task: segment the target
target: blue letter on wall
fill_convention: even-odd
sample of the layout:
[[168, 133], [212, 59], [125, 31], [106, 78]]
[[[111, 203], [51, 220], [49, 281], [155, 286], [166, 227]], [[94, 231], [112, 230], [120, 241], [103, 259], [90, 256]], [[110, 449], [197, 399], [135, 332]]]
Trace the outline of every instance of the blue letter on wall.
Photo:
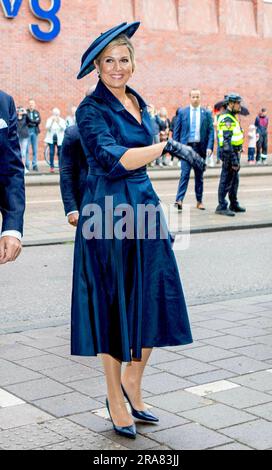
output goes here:
[[17, 16], [22, 3], [22, 0], [13, 0], [15, 1], [9, 0], [0, 0], [1, 2], [4, 13], [7, 18], [14, 18]]
[[51, 5], [50, 9], [45, 11], [41, 8], [39, 4], [39, 0], [29, 0], [30, 7], [34, 15], [38, 18], [46, 21], [50, 23], [50, 31], [46, 32], [41, 31], [40, 27], [37, 25], [31, 25], [29, 26], [31, 34], [38, 40], [46, 42], [51, 41], [57, 37], [60, 31], [60, 21], [56, 15], [60, 9], [61, 5], [61, 0], [51, 0]]

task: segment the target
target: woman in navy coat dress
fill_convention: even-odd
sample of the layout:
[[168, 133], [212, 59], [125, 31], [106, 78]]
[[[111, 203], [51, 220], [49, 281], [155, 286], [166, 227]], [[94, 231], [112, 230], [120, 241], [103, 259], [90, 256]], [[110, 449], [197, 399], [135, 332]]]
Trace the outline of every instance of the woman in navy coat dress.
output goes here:
[[[95, 91], [81, 102], [75, 114], [82, 143], [89, 166], [87, 184], [81, 207], [75, 242], [72, 302], [72, 314], [71, 355], [94, 356], [101, 353], [107, 382], [107, 405], [116, 433], [135, 438], [136, 430], [132, 417], [125, 405], [125, 396], [130, 403], [133, 417], [155, 423], [158, 419], [145, 408], [141, 394], [141, 382], [145, 366], [154, 347], [172, 346], [191, 343], [192, 339], [184, 296], [172, 244], [173, 240], [165, 224], [162, 213], [145, 226], [146, 214], [141, 218], [137, 217], [147, 205], [152, 208], [160, 208], [160, 200], [154, 190], [146, 171], [146, 165], [162, 154], [165, 143], [153, 144], [153, 131], [146, 103], [138, 93], [127, 85], [135, 69], [134, 49], [130, 39], [140, 24], [136, 22], [129, 25], [124, 23], [103, 34], [91, 45], [82, 58], [82, 68], [77, 78], [81, 78], [96, 68], [99, 78]], [[122, 361], [127, 363], [121, 377]]]

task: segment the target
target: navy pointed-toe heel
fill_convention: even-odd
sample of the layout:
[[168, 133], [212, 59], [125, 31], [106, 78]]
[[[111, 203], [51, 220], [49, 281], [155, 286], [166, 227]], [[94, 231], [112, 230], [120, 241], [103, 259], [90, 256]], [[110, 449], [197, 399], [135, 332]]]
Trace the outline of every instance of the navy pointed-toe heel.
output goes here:
[[114, 430], [118, 435], [132, 439], [135, 439], [136, 437], [136, 428], [135, 424], [133, 424], [129, 426], [123, 426], [125, 427], [115, 425], [114, 423], [110, 412], [108, 399], [106, 397], [106, 404], [107, 408], [113, 427]]
[[159, 418], [158, 418], [151, 412], [147, 410], [143, 411], [139, 410], [136, 410], [133, 406], [129, 398], [127, 393], [124, 388], [122, 384], [121, 386], [125, 397], [127, 399], [129, 404], [131, 408], [132, 416], [135, 418], [142, 420], [142, 421], [151, 422], [156, 423], [154, 422], [159, 422]]

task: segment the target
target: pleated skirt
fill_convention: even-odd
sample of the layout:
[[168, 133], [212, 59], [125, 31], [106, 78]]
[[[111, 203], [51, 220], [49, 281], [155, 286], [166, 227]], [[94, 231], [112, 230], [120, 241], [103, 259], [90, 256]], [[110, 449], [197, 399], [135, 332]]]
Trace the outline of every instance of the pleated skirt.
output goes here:
[[[147, 222], [139, 231], [139, 207], [160, 207], [160, 200], [154, 190], [146, 171], [137, 171], [134, 175], [113, 182], [102, 175], [88, 175], [87, 184], [81, 207], [75, 242], [74, 255], [71, 315], [71, 354], [81, 356], [95, 356], [103, 352], [125, 362], [142, 358], [142, 348], [147, 348], [182, 345], [193, 342], [184, 294], [173, 248], [173, 238], [168, 229], [162, 211], [158, 213], [149, 226]], [[128, 219], [131, 231], [126, 231], [126, 236], [122, 235], [125, 226], [123, 216], [128, 213], [127, 206], [135, 211], [132, 219], [131, 209]], [[92, 217], [98, 207], [99, 217]], [[113, 230], [108, 230], [111, 219]], [[91, 231], [96, 236], [90, 237]]]

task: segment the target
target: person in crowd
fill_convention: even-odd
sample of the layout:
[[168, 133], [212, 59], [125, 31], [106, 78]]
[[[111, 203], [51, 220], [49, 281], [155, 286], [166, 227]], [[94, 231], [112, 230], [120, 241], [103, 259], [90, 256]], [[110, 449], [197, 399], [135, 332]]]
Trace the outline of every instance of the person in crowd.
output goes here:
[[[175, 125], [177, 120], [178, 114], [182, 108], [180, 107], [178, 108], [177, 108], [176, 112], [171, 121], [170, 126], [170, 135], [172, 138], [174, 131]], [[169, 163], [169, 166], [173, 166], [174, 165], [174, 161], [175, 157], [172, 155], [171, 154], [171, 159]], [[177, 159], [177, 164], [180, 168], [180, 166], [181, 165], [179, 159]]]
[[213, 119], [214, 131], [215, 136], [217, 145], [216, 152], [216, 163], [218, 166], [221, 162], [220, 157], [220, 147], [219, 143], [217, 127], [218, 125], [218, 121], [221, 114], [225, 112], [225, 106], [221, 106], [221, 108], [220, 109], [215, 111]]
[[29, 103], [29, 107], [27, 110], [28, 123], [29, 133], [29, 137], [26, 158], [26, 167], [28, 171], [30, 168], [30, 148], [32, 148], [32, 167], [33, 171], [39, 171], [38, 164], [38, 136], [40, 132], [39, 126], [41, 122], [41, 118], [40, 113], [36, 108], [36, 104], [34, 100], [30, 98]]
[[173, 136], [173, 133], [175, 125], [178, 115], [178, 114], [182, 108], [183, 107], [180, 107], [176, 109], [175, 117], [174, 115], [173, 117], [170, 124], [170, 131], [172, 134]]
[[21, 152], [22, 157], [25, 167], [25, 174], [29, 173], [29, 171], [26, 166], [27, 146], [28, 146], [29, 134], [28, 122], [29, 123], [27, 112], [26, 109], [21, 106], [20, 105], [17, 109], [18, 129], [18, 133]]
[[[136, 438], [137, 432], [133, 417], [152, 424], [160, 421], [145, 405], [142, 398], [142, 378], [153, 347], [187, 344], [192, 342], [189, 320], [180, 277], [172, 247], [172, 237], [166, 226], [162, 237], [159, 232], [163, 224], [161, 217], [155, 217], [155, 237], [151, 236], [147, 224], [140, 224], [134, 212], [147, 205], [157, 207], [159, 199], [152, 186], [145, 166], [163, 153], [166, 142], [153, 143], [153, 128], [145, 101], [136, 91], [127, 85], [135, 69], [135, 50], [130, 39], [140, 25], [139, 21], [129, 24], [123, 23], [98, 36], [83, 55], [78, 80], [95, 70], [99, 78], [95, 91], [81, 102], [75, 114], [82, 144], [89, 166], [86, 189], [83, 196], [76, 234], [74, 257], [71, 330], [71, 355], [94, 356], [101, 353], [107, 384], [106, 404], [115, 432], [127, 438]], [[123, 231], [120, 216], [128, 215], [126, 230], [135, 234], [131, 236]], [[126, 406], [125, 399], [129, 401], [131, 414]], [[122, 362], [127, 363], [122, 371]]]
[[259, 138], [257, 142], [257, 149], [256, 160], [257, 164], [262, 164], [266, 165], [267, 164], [268, 142], [268, 128], [269, 120], [267, 116], [267, 112], [266, 108], [262, 108], [255, 121], [255, 125], [257, 129], [257, 133], [259, 134]]
[[60, 152], [64, 137], [64, 133], [66, 128], [66, 122], [61, 116], [60, 110], [58, 108], [54, 108], [52, 112], [52, 116], [47, 119], [46, 126], [46, 136], [44, 141], [49, 145], [50, 153], [50, 172], [54, 174], [54, 170], [55, 166], [54, 164], [55, 152], [55, 148], [57, 148], [57, 152], [59, 163], [60, 168]]
[[71, 108], [71, 112], [66, 118], [66, 123], [67, 127], [72, 126], [76, 124], [76, 120], [75, 115], [77, 108], [76, 106], [72, 106]]
[[[155, 107], [153, 104], [149, 104], [148, 106], [148, 110], [150, 117], [153, 129], [153, 134], [154, 132], [153, 139], [153, 143], [155, 144], [160, 142], [160, 131], [158, 123], [156, 118], [157, 112]], [[151, 167], [157, 165], [159, 165], [160, 161], [160, 158], [159, 158], [154, 161], [156, 162], [151, 162], [150, 165]]]
[[[192, 89], [190, 93], [190, 106], [180, 110], [177, 117], [173, 134], [173, 139], [183, 144], [188, 145], [194, 149], [204, 160], [212, 155], [214, 144], [214, 132], [212, 116], [210, 112], [200, 106], [201, 100], [201, 93], [199, 89]], [[181, 160], [181, 175], [177, 192], [175, 206], [181, 211], [184, 198], [188, 187], [192, 166], [187, 161]], [[200, 210], [205, 210], [203, 203], [203, 171], [194, 167], [195, 177], [195, 191], [197, 203], [196, 207]]]
[[4, 92], [0, 90], [0, 186], [0, 212], [2, 215], [2, 225], [0, 239], [0, 264], [4, 264], [8, 262], [15, 261], [22, 249], [21, 241], [23, 233], [23, 228], [25, 205], [25, 197], [24, 166], [22, 160], [18, 135], [16, 108], [12, 97]]
[[[156, 116], [156, 120], [159, 128], [159, 132], [160, 142], [164, 142], [166, 143], [170, 135], [170, 128], [171, 122], [168, 116], [167, 108], [163, 107], [159, 110], [159, 112]], [[163, 155], [159, 163], [159, 166], [167, 166], [167, 162], [166, 155]]]
[[255, 163], [255, 153], [257, 142], [259, 138], [259, 134], [257, 134], [256, 126], [253, 124], [252, 123], [249, 127], [248, 136], [248, 162], [250, 165], [254, 165]]
[[[216, 118], [216, 114], [214, 109], [210, 104], [206, 104], [205, 109], [211, 115], [213, 123], [214, 133], [214, 142], [216, 139], [216, 130], [215, 126]], [[208, 155], [207, 156], [205, 162], [206, 160], [206, 166], [209, 167], [213, 167], [215, 166], [214, 155], [214, 150], [213, 148], [213, 152]], [[217, 158], [216, 156], [216, 160], [217, 162]]]

